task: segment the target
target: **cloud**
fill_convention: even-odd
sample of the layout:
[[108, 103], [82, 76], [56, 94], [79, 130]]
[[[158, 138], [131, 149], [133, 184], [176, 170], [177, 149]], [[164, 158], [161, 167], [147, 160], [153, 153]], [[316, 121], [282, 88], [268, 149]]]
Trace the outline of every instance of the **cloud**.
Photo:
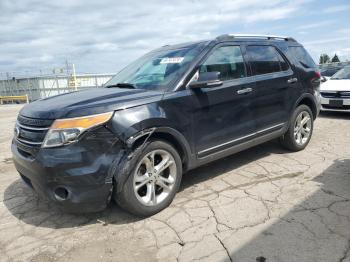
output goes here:
[[332, 14], [332, 13], [336, 13], [349, 10], [350, 9], [350, 5], [346, 4], [342, 5], [335, 5], [328, 7], [322, 11], [325, 13]]
[[336, 37], [331, 35], [326, 38], [318, 40], [309, 41], [304, 43], [304, 46], [310, 51], [312, 56], [314, 57], [315, 61], [318, 61], [319, 55], [323, 53], [327, 53], [328, 55], [332, 56], [337, 53], [341, 61], [349, 60], [350, 56], [349, 44], [350, 42], [350, 37], [348, 36]]
[[62, 66], [66, 60], [75, 63], [78, 72], [115, 72], [145, 52], [163, 45], [212, 38], [223, 33], [237, 32], [237, 28], [249, 28], [249, 32], [266, 31], [272, 33], [271, 28], [257, 29], [260, 24], [273, 22], [275, 26], [284, 27], [280, 21], [298, 16], [303, 7], [311, 1], [293, 0], [273, 0], [269, 1], [253, 0], [182, 0], [172, 1], [152, 0], [144, 2], [133, 0], [126, 1], [106, 0], [65, 0], [57, 1], [35, 0], [0, 0], [0, 72], [51, 70], [55, 67]]
[[350, 40], [350, 36], [343, 36], [345, 37], [340, 37], [336, 38], [332, 37], [325, 38], [318, 40], [311, 41], [303, 43], [305, 44], [303, 45], [322, 45], [330, 43], [345, 41]]
[[326, 20], [324, 21], [313, 23], [306, 24], [298, 27], [299, 30], [303, 30], [310, 29], [319, 28], [331, 25], [335, 23], [337, 21], [335, 20]]
[[334, 52], [339, 55], [341, 57], [349, 57], [350, 55], [350, 48], [345, 48], [337, 50]]

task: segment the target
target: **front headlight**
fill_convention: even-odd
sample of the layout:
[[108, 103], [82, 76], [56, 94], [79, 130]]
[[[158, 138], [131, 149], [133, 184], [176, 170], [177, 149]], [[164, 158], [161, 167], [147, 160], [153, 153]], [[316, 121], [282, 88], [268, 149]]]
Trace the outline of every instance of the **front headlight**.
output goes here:
[[46, 148], [51, 147], [55, 147], [64, 145], [72, 142], [78, 139], [79, 136], [88, 129], [92, 128], [102, 124], [108, 121], [112, 116], [114, 112], [109, 112], [107, 113], [99, 114], [82, 117], [62, 119], [55, 120], [45, 137], [42, 147]]

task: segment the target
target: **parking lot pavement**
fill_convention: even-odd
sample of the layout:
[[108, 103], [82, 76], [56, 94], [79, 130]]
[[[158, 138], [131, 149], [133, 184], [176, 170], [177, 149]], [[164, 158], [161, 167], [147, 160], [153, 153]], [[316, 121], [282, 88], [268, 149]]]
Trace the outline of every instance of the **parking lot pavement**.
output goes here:
[[14, 168], [9, 147], [16, 115], [21, 106], [0, 106], [0, 115], [0, 261], [156, 261], [191, 261], [195, 260], [210, 261], [318, 261], [350, 261], [350, 115], [324, 114], [316, 120], [313, 138], [306, 150], [296, 153], [290, 153], [284, 150], [275, 142], [270, 142], [213, 163], [185, 174], [182, 183], [182, 187], [171, 206], [162, 212], [148, 219], [139, 219], [124, 212], [114, 204], [102, 213], [83, 215], [71, 215], [62, 213], [53, 206], [37, 197], [19, 178]]

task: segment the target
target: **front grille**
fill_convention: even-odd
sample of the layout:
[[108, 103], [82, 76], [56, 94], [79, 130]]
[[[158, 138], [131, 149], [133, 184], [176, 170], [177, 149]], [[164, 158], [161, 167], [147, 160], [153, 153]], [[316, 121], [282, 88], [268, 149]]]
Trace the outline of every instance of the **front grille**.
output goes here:
[[19, 123], [23, 125], [38, 127], [48, 127], [52, 124], [53, 120], [45, 119], [40, 119], [30, 118], [19, 115], [17, 119], [18, 123]]
[[350, 92], [348, 91], [337, 91], [335, 92], [321, 92], [321, 96], [325, 98], [350, 98]]
[[19, 115], [17, 119], [16, 128], [17, 131], [16, 138], [18, 141], [24, 144], [36, 147], [40, 147], [42, 143], [49, 128], [54, 120], [38, 119], [30, 118], [22, 116]]

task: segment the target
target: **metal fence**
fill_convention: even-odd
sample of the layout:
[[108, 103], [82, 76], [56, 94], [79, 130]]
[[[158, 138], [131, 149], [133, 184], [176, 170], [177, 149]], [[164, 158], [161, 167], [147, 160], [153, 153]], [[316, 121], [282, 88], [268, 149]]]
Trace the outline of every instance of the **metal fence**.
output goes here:
[[0, 80], [0, 96], [17, 96], [28, 95], [29, 101], [34, 101], [38, 99], [69, 92], [89, 88], [93, 88], [100, 87], [110, 79], [114, 74], [79, 74], [77, 75], [55, 75], [45, 76], [23, 77], [19, 78], [13, 77], [8, 77], [5, 79]]

